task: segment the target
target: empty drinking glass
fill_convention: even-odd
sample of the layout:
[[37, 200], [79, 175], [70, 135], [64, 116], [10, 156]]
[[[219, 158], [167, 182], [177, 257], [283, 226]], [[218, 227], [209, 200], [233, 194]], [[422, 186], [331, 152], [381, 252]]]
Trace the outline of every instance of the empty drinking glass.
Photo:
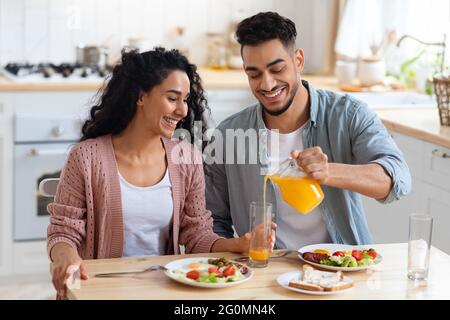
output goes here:
[[409, 218], [409, 232], [408, 255], [408, 278], [412, 280], [426, 280], [428, 275], [430, 251], [432, 235], [433, 219], [431, 216], [423, 214], [411, 214]]

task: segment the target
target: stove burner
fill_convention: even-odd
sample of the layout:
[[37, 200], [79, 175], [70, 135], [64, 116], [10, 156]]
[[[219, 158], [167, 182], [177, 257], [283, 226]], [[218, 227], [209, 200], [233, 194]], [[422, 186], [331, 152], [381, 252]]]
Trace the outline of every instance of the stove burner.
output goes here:
[[49, 78], [55, 73], [54, 66], [54, 65], [46, 63], [42, 63], [38, 64], [38, 72], [42, 74], [44, 78]]
[[61, 65], [57, 66], [56, 67], [59, 73], [60, 72], [64, 78], [66, 78], [70, 76], [73, 72], [76, 67], [76, 65], [67, 63], [62, 63]]
[[5, 66], [5, 70], [17, 76], [21, 75], [18, 73], [27, 74], [32, 73], [31, 71], [35, 66], [32, 65], [27, 63], [9, 63]]
[[112, 70], [111, 68], [105, 67], [106, 68], [102, 68], [98, 70], [98, 73], [101, 75], [99, 76], [105, 77], [109, 75]]
[[31, 75], [42, 75], [42, 79], [48, 79], [53, 77], [58, 74], [64, 78], [87, 78], [91, 76], [105, 78], [112, 70], [111, 66], [102, 67], [81, 65], [73, 63], [63, 63], [59, 64], [45, 63], [34, 64], [26, 63], [16, 63], [8, 63], [4, 68], [5, 71], [12, 75], [12, 77], [21, 78]]

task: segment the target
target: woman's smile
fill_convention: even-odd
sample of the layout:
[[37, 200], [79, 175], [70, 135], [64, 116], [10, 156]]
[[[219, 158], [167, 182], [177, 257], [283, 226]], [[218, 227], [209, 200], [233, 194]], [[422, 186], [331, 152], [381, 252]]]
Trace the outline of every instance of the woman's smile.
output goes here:
[[177, 124], [179, 120], [174, 119], [168, 116], [164, 116], [163, 115], [162, 120], [163, 125], [169, 129], [174, 130], [176, 129]]

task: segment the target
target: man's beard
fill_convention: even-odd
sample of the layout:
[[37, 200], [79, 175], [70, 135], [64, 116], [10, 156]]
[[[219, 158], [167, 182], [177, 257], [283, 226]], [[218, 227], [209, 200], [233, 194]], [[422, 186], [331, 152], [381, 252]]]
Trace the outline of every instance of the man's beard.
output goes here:
[[289, 109], [294, 99], [299, 87], [299, 83], [297, 81], [296, 84], [292, 91], [291, 95], [288, 100], [280, 109], [276, 110], [270, 110], [260, 101], [259, 101], [265, 112], [272, 116], [278, 116], [282, 114]]

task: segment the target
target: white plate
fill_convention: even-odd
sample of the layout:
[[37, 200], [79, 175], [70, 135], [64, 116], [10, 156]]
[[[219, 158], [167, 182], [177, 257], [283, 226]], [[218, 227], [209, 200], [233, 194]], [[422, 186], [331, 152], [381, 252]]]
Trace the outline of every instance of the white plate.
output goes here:
[[[193, 263], [201, 262], [202, 263], [208, 264], [208, 259], [211, 258], [203, 257], [198, 257], [196, 258], [189, 258], [176, 260], [169, 263], [164, 266], [168, 269], [165, 273], [168, 277], [178, 282], [189, 285], [197, 287], [210, 288], [220, 288], [233, 286], [245, 282], [249, 280], [253, 277], [253, 270], [250, 268], [238, 262], [232, 261], [231, 262], [235, 263], [247, 268], [249, 272], [244, 275], [245, 278], [237, 281], [232, 282], [216, 283], [210, 283], [198, 282], [194, 280], [182, 277], [178, 274], [173, 273], [173, 271], [187, 266]], [[208, 265], [212, 267], [215, 265]]]
[[363, 250], [367, 250], [371, 248], [370, 246], [357, 246], [338, 244], [314, 244], [316, 245], [311, 245], [303, 247], [298, 250], [298, 255], [300, 259], [309, 264], [324, 269], [335, 271], [343, 271], [348, 272], [364, 270], [371, 268], [379, 264], [382, 260], [382, 256], [377, 252], [377, 256], [375, 260], [373, 265], [357, 267], [345, 267], [329, 266], [316, 263], [306, 260], [303, 258], [302, 254], [306, 252], [312, 252], [317, 249], [321, 249], [328, 250], [331, 254], [336, 251], [342, 251]]
[[[288, 272], [281, 275], [277, 278], [277, 282], [283, 287], [292, 291], [308, 294], [315, 295], [332, 295], [337, 294], [344, 293], [353, 289], [353, 287], [348, 288], [346, 289], [335, 291], [318, 291], [306, 290], [298, 288], [290, 287], [289, 285], [289, 281], [293, 279], [299, 279], [299, 278], [302, 273], [302, 271], [295, 271], [291, 272]], [[353, 280], [347, 277], [344, 277], [343, 280], [344, 282], [353, 283]]]

